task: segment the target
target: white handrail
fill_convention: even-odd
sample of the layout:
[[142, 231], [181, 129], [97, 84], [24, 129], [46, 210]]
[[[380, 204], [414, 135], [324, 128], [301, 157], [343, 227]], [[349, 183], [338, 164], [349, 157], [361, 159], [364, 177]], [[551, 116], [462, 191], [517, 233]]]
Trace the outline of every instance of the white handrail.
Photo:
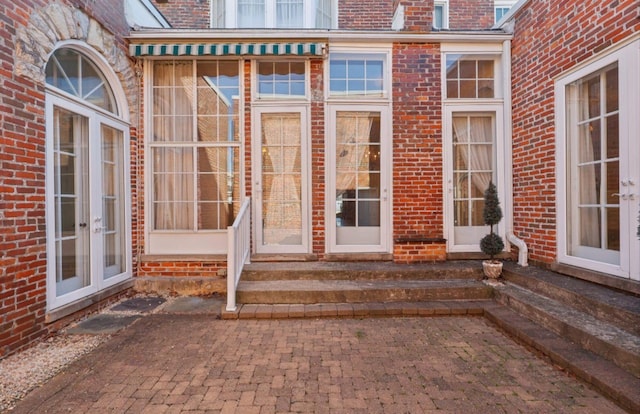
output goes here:
[[250, 243], [250, 198], [247, 198], [242, 205], [233, 225], [228, 227], [228, 242], [227, 265], [227, 300], [226, 311], [233, 312], [237, 311], [236, 300], [236, 289], [240, 279], [244, 264], [249, 263]]

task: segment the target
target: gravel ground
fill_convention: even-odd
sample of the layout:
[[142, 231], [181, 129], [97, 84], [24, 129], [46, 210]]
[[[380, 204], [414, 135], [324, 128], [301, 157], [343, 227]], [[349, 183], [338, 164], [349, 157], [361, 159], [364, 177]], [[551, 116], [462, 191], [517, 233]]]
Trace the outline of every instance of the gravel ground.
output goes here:
[[[84, 355], [90, 352], [108, 339], [111, 335], [67, 335], [64, 330], [58, 334], [43, 341], [30, 348], [0, 360], [0, 413], [11, 410], [19, 400], [23, 398], [32, 390], [43, 384], [62, 370], [68, 365]], [[125, 298], [98, 313], [103, 314], [133, 315], [142, 313], [133, 311], [115, 312], [111, 310], [115, 305], [132, 298]], [[167, 298], [166, 302], [150, 312], [144, 314], [156, 313], [174, 298]]]
[[0, 361], [0, 412], [11, 410], [15, 404], [31, 390], [41, 385], [54, 376], [66, 366], [83, 355], [89, 352], [108, 339], [108, 335], [66, 335], [62, 334], [50, 338], [29, 349], [10, 356]]

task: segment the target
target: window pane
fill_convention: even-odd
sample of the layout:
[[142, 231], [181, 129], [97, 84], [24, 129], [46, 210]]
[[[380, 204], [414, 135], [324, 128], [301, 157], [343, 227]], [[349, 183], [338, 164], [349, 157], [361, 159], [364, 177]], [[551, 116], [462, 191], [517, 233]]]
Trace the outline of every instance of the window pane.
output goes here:
[[384, 96], [385, 75], [384, 68], [385, 57], [381, 54], [358, 54], [348, 55], [344, 53], [338, 53], [332, 55], [330, 59], [330, 93], [337, 96], [351, 95]]
[[237, 19], [239, 28], [265, 28], [265, 0], [237, 0]]
[[296, 97], [301, 97], [305, 96], [306, 74], [306, 66], [304, 62], [258, 62], [258, 94], [259, 98], [273, 98]]
[[447, 90], [446, 94], [447, 98], [496, 98], [496, 76], [495, 72], [496, 68], [495, 59], [488, 59], [484, 57], [481, 59], [477, 59], [472, 55], [446, 55], [446, 86]]
[[304, 26], [304, 17], [303, 8], [304, 4], [303, 0], [276, 0], [276, 28], [299, 28]]

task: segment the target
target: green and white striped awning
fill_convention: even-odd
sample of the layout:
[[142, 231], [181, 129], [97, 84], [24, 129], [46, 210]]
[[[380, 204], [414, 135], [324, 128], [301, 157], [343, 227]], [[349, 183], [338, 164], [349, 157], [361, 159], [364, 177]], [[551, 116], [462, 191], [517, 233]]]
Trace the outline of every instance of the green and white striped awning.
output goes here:
[[301, 42], [299, 43], [191, 43], [187, 44], [183, 43], [168, 43], [162, 44], [158, 43], [130, 44], [130, 55], [138, 57], [147, 56], [240, 56], [247, 55], [260, 56], [279, 55], [302, 56], [322, 56], [325, 43], [313, 43]]

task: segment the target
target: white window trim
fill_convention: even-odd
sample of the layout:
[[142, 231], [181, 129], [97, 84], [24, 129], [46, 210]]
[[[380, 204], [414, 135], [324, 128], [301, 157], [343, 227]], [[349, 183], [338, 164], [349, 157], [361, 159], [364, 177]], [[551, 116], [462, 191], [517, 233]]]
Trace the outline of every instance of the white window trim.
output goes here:
[[381, 97], [369, 96], [364, 95], [360, 96], [352, 96], [330, 95], [330, 56], [327, 58], [324, 70], [325, 94], [325, 98], [328, 103], [343, 103], [350, 102], [363, 104], [367, 102], [373, 103], [390, 102], [392, 98], [392, 45], [384, 44], [379, 44], [368, 47], [363, 47], [360, 45], [351, 45], [342, 44], [338, 45], [329, 45], [330, 53], [363, 54], [379, 54], [384, 57], [384, 90]]
[[[432, 26], [437, 29], [448, 29], [449, 27], [449, 1], [447, 0], [435, 0], [434, 3], [434, 9], [432, 19], [433, 17], [433, 22]], [[435, 24], [435, 10], [437, 6], [442, 6], [443, 10], [443, 16], [442, 18], [443, 22], [443, 26], [441, 27], [436, 27]]]
[[[309, 59], [284, 57], [276, 58], [269, 57], [264, 59], [256, 59], [251, 61], [251, 99], [253, 105], [270, 104], [279, 104], [283, 102], [292, 102], [301, 103], [309, 101], [311, 92], [310, 85], [310, 63]], [[304, 96], [293, 96], [274, 97], [268, 96], [264, 97], [260, 97], [258, 91], [258, 64], [261, 62], [282, 63], [295, 62], [304, 61], [305, 67], [305, 91]]]
[[[224, 9], [225, 28], [230, 29], [238, 28], [237, 11], [237, 0], [224, 0], [225, 11]], [[312, 0], [304, 0], [304, 6], [303, 29], [316, 29], [316, 17], [315, 2]], [[276, 4], [275, 0], [265, 0], [265, 28], [270, 29], [277, 29], [275, 11]], [[337, 28], [338, 8], [338, 0], [331, 0], [331, 29]], [[210, 13], [211, 17], [210, 27], [213, 27], [213, 13]], [[212, 12], [214, 9], [214, 2], [212, 0], [210, 8]]]
[[[567, 185], [567, 163], [566, 104], [566, 86], [604, 68], [609, 65], [618, 62], [620, 88], [619, 89], [619, 103], [620, 141], [626, 139], [629, 143], [629, 153], [640, 154], [640, 144], [631, 136], [640, 129], [640, 80], [637, 76], [637, 69], [640, 65], [640, 40], [637, 35], [634, 41], [619, 45], [591, 59], [558, 78], [555, 83], [555, 100], [556, 178], [557, 204], [556, 222], [557, 230], [557, 257], [558, 262], [576, 266], [621, 277], [629, 277], [635, 280], [640, 280], [640, 258], [638, 254], [630, 254], [640, 250], [640, 244], [633, 230], [628, 242], [621, 241], [621, 259], [628, 255], [629, 263], [613, 265], [569, 255], [567, 247], [567, 235], [569, 223], [566, 218], [568, 214]], [[640, 176], [640, 164], [636, 163], [631, 169], [630, 173], [637, 181]], [[632, 223], [637, 223], [637, 213]]]
[[[189, 231], [154, 231], [151, 217], [153, 217], [151, 192], [152, 186], [152, 179], [151, 150], [150, 133], [153, 129], [153, 118], [151, 110], [147, 109], [144, 116], [145, 131], [150, 132], [145, 134], [144, 150], [145, 158], [144, 188], [148, 190], [144, 192], [144, 210], [145, 218], [144, 222], [145, 254], [162, 255], [188, 254], [193, 255], [207, 255], [226, 254], [228, 247], [228, 229]], [[235, 59], [217, 59], [222, 60], [237, 61], [239, 70], [239, 90], [240, 102], [238, 112], [238, 121], [241, 125], [239, 139], [237, 144], [240, 167], [238, 173], [240, 177], [240, 193], [245, 197], [244, 168], [245, 158], [244, 149], [244, 84], [243, 79], [244, 67], [241, 60]], [[145, 88], [144, 93], [144, 108], [152, 108], [153, 100], [153, 66], [155, 61], [164, 59], [155, 59], [153, 60], [145, 60], [144, 67]], [[195, 65], [199, 60], [193, 59]], [[181, 252], [178, 247], [185, 250]]]
[[[129, 187], [131, 182], [130, 173], [130, 129], [128, 123], [129, 117], [126, 96], [115, 73], [104, 57], [83, 43], [75, 40], [59, 42], [54, 52], [60, 48], [72, 48], [85, 55], [102, 73], [112, 90], [117, 114], [112, 113], [47, 84], [45, 90], [45, 122], [47, 143], [52, 139], [51, 133], [54, 129], [54, 105], [69, 110], [89, 118], [89, 137], [100, 135], [100, 125], [104, 124], [123, 132], [124, 163], [123, 180]], [[54, 188], [53, 146], [48, 144], [45, 147], [45, 190], [46, 196], [45, 213], [47, 224], [46, 238], [47, 242], [47, 310], [50, 311], [107, 288], [132, 277], [132, 232], [131, 215], [127, 213], [124, 219], [125, 228], [123, 229], [125, 240], [124, 268], [127, 270], [120, 275], [106, 280], [101, 277], [102, 269], [96, 269], [96, 263], [92, 262], [90, 273], [91, 282], [88, 286], [58, 297], [56, 293], [56, 256], [53, 226], [55, 222], [54, 206], [50, 194]], [[131, 212], [131, 191], [124, 191], [125, 212]], [[94, 165], [98, 154], [92, 154]]]

